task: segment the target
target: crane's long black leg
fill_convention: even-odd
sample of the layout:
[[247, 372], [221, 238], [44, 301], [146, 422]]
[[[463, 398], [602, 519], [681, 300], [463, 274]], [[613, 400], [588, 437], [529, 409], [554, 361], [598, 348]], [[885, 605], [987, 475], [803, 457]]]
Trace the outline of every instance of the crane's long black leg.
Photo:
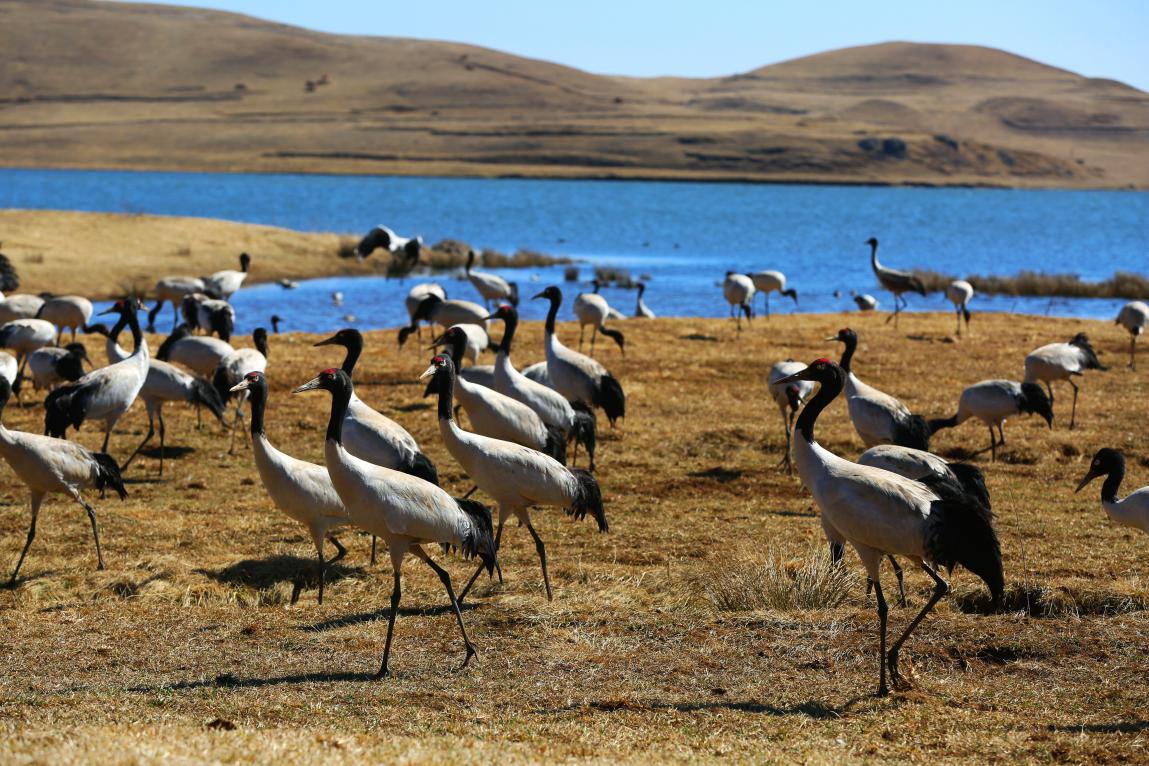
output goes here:
[[1054, 404], [1054, 393], [1050, 382], [1046, 381], [1047, 390], [1050, 400], [1051, 409]]
[[902, 645], [919, 623], [934, 606], [949, 590], [949, 584], [942, 578], [928, 565], [923, 562], [920, 566], [935, 580], [935, 588], [928, 602], [906, 628], [903, 633], [894, 643], [889, 650], [887, 657], [892, 682], [896, 683], [900, 678], [897, 668], [898, 653]]
[[92, 529], [97, 555], [98, 563], [97, 570], [103, 570], [105, 566], [102, 554], [95, 509], [83, 499], [79, 493], [75, 492], [73, 496], [82, 506], [85, 510], [89, 518]]
[[166, 426], [163, 418], [162, 409], [162, 402], [157, 412], [157, 418], [159, 422], [160, 452], [159, 475], [162, 479], [163, 475], [165, 452]]
[[880, 581], [875, 580], [874, 583], [880, 627], [880, 681], [877, 696], [886, 696], [889, 692], [886, 681], [886, 648], [887, 626], [888, 607], [881, 588]]
[[1079, 387], [1071, 380], [1068, 381], [1073, 389], [1073, 402], [1072, 406], [1071, 421], [1069, 427], [1072, 431], [1075, 427], [1075, 417], [1077, 400], [1079, 391]]
[[[463, 591], [458, 598], [458, 602], [461, 604], [484, 569], [484, 565], [481, 562], [478, 568], [469, 580]], [[503, 532], [505, 518], [501, 516], [494, 541], [494, 545], [496, 553], [500, 550], [501, 544], [501, 536]], [[503, 579], [500, 567], [496, 559], [496, 570], [498, 574], [500, 584], [503, 584]]]
[[39, 495], [33, 494], [31, 500], [31, 521], [25, 544], [23, 548], [14, 571], [8, 583], [9, 588], [14, 587], [17, 580], [18, 574], [28, 551], [35, 537], [38, 515], [43, 499], [43, 495]]
[[900, 605], [901, 608], [907, 608], [907, 603], [904, 582], [904, 574], [902, 569], [894, 557], [895, 556], [889, 555], [888, 558], [894, 570], [898, 585]]
[[131, 463], [134, 459], [155, 434], [155, 431], [152, 413], [149, 413], [149, 427], [146, 435], [142, 441], [132, 453], [126, 461], [120, 468], [121, 473], [127, 470]]
[[102, 447], [101, 452], [107, 453], [111, 430], [111, 426], [108, 426], [105, 431], [105, 436]]
[[989, 430], [991, 437], [991, 462], [996, 461], [996, 438], [993, 427], [994, 426], [990, 425]]
[[545, 548], [543, 541], [528, 519], [525, 523], [528, 530], [534, 539], [542, 570], [548, 601], [553, 600], [553, 596], [549, 576], [546, 559]]
[[376, 562], [377, 535], [372, 535], [371, 548], [370, 562], [371, 566], [375, 566]]
[[330, 534], [327, 538], [337, 550], [337, 555], [334, 557], [328, 560], [328, 564], [333, 564], [338, 562], [343, 559], [346, 554], [346, 548], [342, 545], [339, 540]]
[[463, 639], [467, 655], [459, 669], [466, 668], [472, 657], [476, 656], [477, 652], [470, 640], [465, 627], [459, 603], [453, 590], [449, 573], [438, 565], [420, 548], [416, 547], [411, 551], [417, 556], [427, 563], [438, 575], [445, 588], [456, 617]]
[[393, 631], [401, 596], [401, 579], [400, 568], [396, 566], [394, 574], [394, 586], [391, 598], [391, 606], [388, 623], [388, 629], [382, 663], [380, 669], [375, 676], [376, 679], [382, 678], [390, 674], [388, 666], [393, 635]]
[[831, 564], [835, 566], [841, 565], [844, 555], [844, 544], [831, 541], [830, 544], [830, 550]]

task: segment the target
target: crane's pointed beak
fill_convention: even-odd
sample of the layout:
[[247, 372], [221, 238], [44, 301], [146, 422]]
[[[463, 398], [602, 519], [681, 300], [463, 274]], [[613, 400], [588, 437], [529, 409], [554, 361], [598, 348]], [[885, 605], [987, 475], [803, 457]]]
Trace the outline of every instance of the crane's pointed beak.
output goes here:
[[313, 347], [316, 347], [330, 345], [334, 345], [338, 344], [338, 336], [332, 336], [326, 339], [315, 343]]
[[1079, 492], [1089, 484], [1092, 480], [1098, 476], [1098, 474], [1094, 473], [1092, 469], [1091, 469], [1078, 485], [1075, 490], [1075, 494]]
[[238, 383], [234, 386], [229, 389], [230, 392], [236, 392], [248, 389], [249, 387], [249, 383], [246, 378]]
[[419, 376], [418, 381], [428, 377], [433, 376], [436, 372], [438, 368], [436, 365], [432, 364]]
[[320, 388], [320, 379], [318, 376], [293, 390], [292, 393], [295, 394], [313, 390]]
[[810, 370], [810, 366], [798, 372], [778, 381], [777, 381], [775, 385], [788, 385], [800, 381], [807, 380], [806, 374]]
[[114, 305], [104, 310], [99, 312], [98, 311], [98, 315], [105, 315], [109, 314], [118, 313], [118, 310], [115, 305]]
[[545, 291], [532, 296], [531, 300], [539, 299], [541, 298], [545, 298]]
[[485, 317], [480, 321], [494, 321], [499, 319], [500, 318], [495, 315], [489, 315]]

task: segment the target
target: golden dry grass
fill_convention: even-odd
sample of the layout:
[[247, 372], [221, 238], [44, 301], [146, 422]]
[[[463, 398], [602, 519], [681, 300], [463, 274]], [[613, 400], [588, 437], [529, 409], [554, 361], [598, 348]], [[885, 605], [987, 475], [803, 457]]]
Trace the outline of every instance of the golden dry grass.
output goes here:
[[[49, 503], [17, 589], [1, 591], [0, 761], [13, 762], [430, 762], [814, 762], [1145, 762], [1149, 754], [1149, 625], [1145, 535], [1112, 525], [1099, 508], [1097, 486], [1072, 494], [1095, 448], [1109, 444], [1127, 451], [1132, 487], [1149, 480], [1146, 374], [1125, 369], [1125, 333], [1103, 322], [977, 315], [974, 336], [954, 342], [950, 315], [906, 315], [898, 332], [879, 315], [778, 316], [739, 337], [721, 320], [627, 321], [628, 357], [607, 349], [604, 360], [626, 385], [630, 416], [604, 437], [598, 464], [612, 532], [602, 535], [549, 509], [534, 516], [548, 547], [557, 598], [546, 603], [534, 552], [525, 531], [509, 526], [501, 555], [507, 584], [481, 586], [465, 617], [480, 654], [469, 670], [455, 672], [463, 652], [438, 580], [409, 559], [390, 680], [371, 681], [382, 649], [391, 581], [387, 565], [367, 566], [368, 539], [346, 532], [349, 553], [319, 608], [310, 589], [295, 607], [286, 604], [293, 577], [313, 556], [302, 530], [271, 508], [246, 449], [231, 457], [216, 426], [197, 434], [190, 410], [169, 408], [169, 442], [187, 448], [158, 482], [153, 459], [131, 467], [129, 501], [98, 500], [108, 570], [98, 573], [83, 512], [57, 498]], [[1086, 329], [1111, 371], [1084, 377], [1076, 432], [1063, 427], [1068, 397], [1061, 389], [1055, 430], [1032, 418], [1009, 422], [1003, 459], [992, 466], [979, 454], [993, 496], [1014, 612], [989, 615], [971, 609], [984, 589], [967, 571], [954, 573], [954, 590], [909, 642], [902, 664], [912, 665], [917, 688], [876, 700], [876, 616], [859, 580], [842, 606], [824, 609], [719, 611], [707, 597], [704, 578], [738, 567], [762, 567], [770, 556], [792, 573], [825, 548], [809, 494], [777, 468], [783, 442], [780, 418], [764, 387], [770, 362], [837, 354], [822, 338], [849, 322], [861, 335], [856, 372], [927, 416], [950, 414], [963, 386], [986, 377], [1019, 376], [1026, 351]], [[407, 426], [436, 462], [447, 487], [458, 494], [470, 486], [439, 440], [433, 413], [415, 379], [427, 362], [423, 353], [393, 354], [390, 333], [371, 333], [358, 392]], [[273, 336], [269, 436], [301, 458], [320, 459], [326, 396], [289, 396], [286, 391], [340, 358], [308, 336]], [[0, 471], [0, 552], [11, 567], [26, 532], [27, 495], [6, 467]], [[833, 404], [818, 427], [823, 445], [849, 457], [861, 451], [841, 403]], [[968, 423], [935, 439], [940, 454], [967, 454], [987, 447], [985, 429]], [[137, 405], [111, 449], [121, 458], [142, 434], [143, 414]], [[541, 357], [541, 326], [530, 322], [521, 329], [520, 365]], [[8, 426], [39, 430], [41, 410], [35, 406], [6, 413]], [[928, 578], [909, 572], [910, 601], [920, 606], [928, 594]], [[438, 555], [457, 579], [470, 573], [471, 565]], [[899, 631], [913, 612], [894, 608], [890, 628]], [[1024, 602], [1041, 596], [1057, 608], [1026, 610]], [[86, 428], [79, 440], [98, 447], [98, 434]]]

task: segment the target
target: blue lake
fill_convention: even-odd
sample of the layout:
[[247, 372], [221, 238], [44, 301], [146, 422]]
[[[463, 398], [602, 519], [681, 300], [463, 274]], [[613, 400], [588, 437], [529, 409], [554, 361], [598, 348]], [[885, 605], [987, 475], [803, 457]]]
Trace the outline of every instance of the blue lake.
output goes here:
[[[725, 316], [728, 311], [718, 286], [726, 270], [781, 269], [798, 292], [803, 313], [853, 310], [849, 290], [876, 295], [885, 309], [893, 305], [870, 272], [866, 238], [879, 237], [883, 263], [895, 268], [925, 268], [956, 274], [1012, 274], [1025, 269], [1103, 279], [1119, 270], [1149, 273], [1149, 194], [1134, 192], [1057, 191], [541, 180], [29, 170], [0, 169], [0, 207], [58, 209], [199, 216], [275, 225], [301, 230], [361, 233], [382, 222], [404, 235], [421, 234], [428, 244], [448, 237], [507, 252], [525, 248], [586, 260], [581, 276], [589, 280], [592, 264], [617, 266], [648, 277], [647, 303], [661, 316]], [[285, 316], [288, 329], [322, 332], [338, 327], [349, 313], [362, 328], [395, 326], [407, 320], [401, 299], [412, 284], [373, 278], [341, 278], [309, 281], [295, 291], [269, 285], [246, 288], [235, 296], [241, 333], [266, 322], [272, 312]], [[1113, 318], [1122, 302], [977, 296], [971, 308], [1099, 318]], [[526, 297], [539, 285], [561, 280], [562, 268], [514, 270], [502, 275], [519, 281]], [[478, 299], [470, 285], [449, 275], [436, 275], [452, 297]], [[909, 295], [911, 310], [945, 310], [950, 306], [937, 294], [925, 298]], [[634, 292], [607, 288], [605, 296], [626, 314], [633, 313]], [[773, 296], [772, 308], [787, 312], [796, 310], [790, 300]], [[544, 306], [524, 301], [524, 315], [541, 318]], [[333, 306], [329, 294], [338, 290], [346, 296], [342, 307]]]

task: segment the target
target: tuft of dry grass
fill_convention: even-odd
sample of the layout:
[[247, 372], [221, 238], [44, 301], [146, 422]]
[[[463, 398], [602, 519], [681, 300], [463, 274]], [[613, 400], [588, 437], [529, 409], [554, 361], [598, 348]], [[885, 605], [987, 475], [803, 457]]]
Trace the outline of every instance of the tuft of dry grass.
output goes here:
[[[1076, 274], [1053, 274], [1023, 270], [1014, 276], [990, 276], [974, 275], [966, 278], [977, 292], [990, 295], [1001, 294], [1015, 296], [1142, 299], [1149, 298], [1149, 278], [1141, 274], [1117, 271], [1112, 278], [1098, 282], [1085, 282]], [[914, 270], [914, 275], [921, 279], [928, 292], [942, 292], [956, 277], [931, 270]]]
[[830, 609], [843, 605], [858, 585], [858, 578], [847, 568], [832, 565], [824, 548], [815, 548], [799, 561], [785, 560], [776, 549], [767, 549], [764, 560], [759, 556], [727, 556], [698, 572], [691, 580], [691, 589], [718, 611], [731, 612], [762, 610], [793, 611]]

